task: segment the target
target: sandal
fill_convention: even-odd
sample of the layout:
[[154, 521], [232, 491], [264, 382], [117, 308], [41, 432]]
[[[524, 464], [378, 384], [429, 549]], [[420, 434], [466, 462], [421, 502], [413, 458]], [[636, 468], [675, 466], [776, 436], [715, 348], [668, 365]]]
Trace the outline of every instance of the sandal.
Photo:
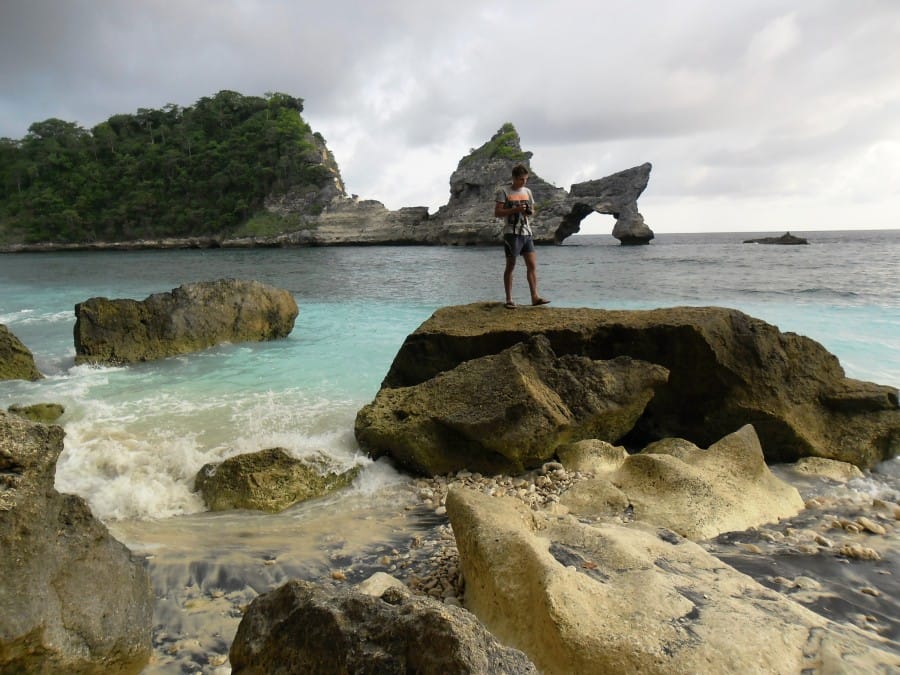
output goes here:
[[513, 302], [508, 302], [503, 305], [507, 309], [516, 309], [516, 304]]
[[552, 301], [545, 299], [540, 297], [534, 300], [533, 301], [531, 305], [536, 306], [548, 304]]

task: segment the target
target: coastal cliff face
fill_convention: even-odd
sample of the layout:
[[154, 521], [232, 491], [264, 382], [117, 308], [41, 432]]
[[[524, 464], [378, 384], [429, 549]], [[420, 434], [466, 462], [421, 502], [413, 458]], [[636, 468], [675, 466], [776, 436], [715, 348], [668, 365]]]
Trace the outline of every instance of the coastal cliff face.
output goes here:
[[434, 214], [429, 214], [427, 207], [408, 207], [392, 211], [376, 200], [361, 200], [345, 193], [336, 163], [324, 144], [318, 146], [321, 152], [317, 160], [333, 178], [321, 187], [307, 185], [267, 199], [264, 206], [270, 213], [297, 222], [299, 227], [274, 237], [223, 240], [221, 246], [261, 245], [421, 244], [444, 245], [480, 245], [501, 243], [503, 222], [493, 216], [494, 194], [497, 188], [509, 182], [512, 166], [523, 162], [531, 171], [528, 184], [534, 195], [538, 214], [533, 228], [537, 243], [560, 243], [580, 230], [580, 221], [593, 212], [612, 215], [615, 219], [612, 234], [624, 244], [645, 244], [655, 237], [638, 210], [637, 200], [648, 184], [651, 165], [647, 163], [601, 178], [573, 185], [570, 191], [554, 186], [539, 176], [529, 164], [533, 153], [522, 150], [519, 135], [512, 124], [504, 124], [490, 140], [461, 159], [450, 179], [450, 199]]

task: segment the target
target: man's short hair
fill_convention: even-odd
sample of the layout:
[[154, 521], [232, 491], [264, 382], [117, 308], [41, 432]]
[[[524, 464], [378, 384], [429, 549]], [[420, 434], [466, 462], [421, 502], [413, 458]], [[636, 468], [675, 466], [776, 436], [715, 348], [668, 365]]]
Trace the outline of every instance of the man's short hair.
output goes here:
[[516, 164], [512, 169], [512, 176], [517, 177], [529, 175], [529, 170], [525, 165], [521, 164]]

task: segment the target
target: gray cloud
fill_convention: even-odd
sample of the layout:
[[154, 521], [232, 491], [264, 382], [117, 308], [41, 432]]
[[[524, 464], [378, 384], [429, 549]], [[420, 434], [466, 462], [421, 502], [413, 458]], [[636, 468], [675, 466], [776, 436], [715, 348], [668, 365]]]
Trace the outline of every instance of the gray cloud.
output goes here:
[[809, 219], [828, 227], [845, 224], [849, 199], [866, 201], [869, 227], [897, 227], [897, 186], [900, 176], [900, 6], [893, 0], [723, 3], [705, 0], [625, 2], [618, 0], [564, 0], [554, 3], [470, 0], [439, 4], [400, 0], [375, 3], [347, 0], [316, 4], [269, 1], [66, 0], [1, 0], [0, 15], [0, 136], [23, 137], [30, 123], [55, 116], [90, 127], [114, 114], [173, 103], [185, 106], [225, 88], [251, 95], [280, 90], [306, 100], [305, 118], [328, 139], [351, 191], [391, 206], [445, 204], [449, 193], [448, 180], [459, 159], [508, 121], [515, 123], [537, 172], [562, 187], [651, 160], [655, 168], [641, 207], [655, 227], [676, 231], [699, 226], [685, 219], [677, 201], [735, 211], [730, 226], [750, 228], [740, 215], [749, 202], [782, 200], [785, 213], [809, 212]]

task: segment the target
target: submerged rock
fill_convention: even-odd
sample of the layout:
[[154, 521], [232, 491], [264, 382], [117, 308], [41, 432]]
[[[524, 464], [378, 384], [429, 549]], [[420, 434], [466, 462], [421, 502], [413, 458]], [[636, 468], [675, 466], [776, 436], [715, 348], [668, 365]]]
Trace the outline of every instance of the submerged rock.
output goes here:
[[105, 526], [94, 518], [83, 498], [58, 493], [53, 487], [57, 460], [63, 448], [63, 431], [60, 427], [35, 424], [20, 417], [0, 412], [0, 615], [0, 673], [138, 673], [147, 662], [151, 651], [152, 597], [149, 577], [142, 561], [109, 534]]
[[555, 517], [533, 511], [511, 497], [494, 498], [470, 489], [451, 489], [446, 504], [456, 538], [462, 571], [466, 581], [465, 604], [500, 640], [522, 650], [543, 673], [802, 672], [876, 672], [900, 668], [900, 657], [878, 647], [885, 641], [829, 621], [732, 569], [697, 545], [666, 529], [639, 523], [624, 525], [608, 522], [589, 525], [570, 517]]
[[388, 455], [409, 470], [430, 475], [441, 474], [466, 468], [487, 473], [516, 473], [538, 466], [553, 456], [560, 444], [589, 437], [612, 441], [629, 432], [658, 387], [666, 381], [667, 369], [625, 357], [602, 362], [579, 356], [556, 357], [544, 336], [537, 336], [527, 343], [517, 344], [495, 355], [472, 359], [417, 385], [398, 388], [382, 388], [373, 402], [358, 413], [355, 428], [357, 440], [374, 457]]
[[577, 356], [600, 361], [625, 356], [664, 367], [670, 372], [667, 382], [660, 384], [632, 430], [621, 438], [603, 439], [637, 449], [667, 437], [682, 438], [704, 448], [747, 424], [753, 424], [768, 462], [791, 462], [805, 456], [819, 456], [869, 467], [900, 452], [900, 407], [896, 388], [847, 378], [837, 358], [813, 340], [793, 333], [782, 333], [777, 327], [733, 309], [714, 307], [679, 307], [649, 310], [609, 310], [542, 307], [534, 310], [508, 311], [494, 302], [441, 308], [405, 339], [382, 384], [382, 390], [417, 385], [473, 359], [499, 353], [536, 335], [545, 335], [557, 357]]
[[806, 245], [809, 243], [807, 239], [795, 236], [788, 232], [787, 232], [779, 237], [767, 237], [743, 240], [743, 243], [771, 244], [780, 245]]
[[505, 673], [509, 675], [536, 674], [535, 666], [519, 651], [499, 643], [469, 612], [425, 597], [415, 596], [396, 588], [387, 588], [379, 598], [353, 589], [334, 590], [295, 580], [257, 598], [250, 606], [241, 622], [230, 651], [230, 661], [233, 675], [285, 673], [377, 673], [386, 675], [464, 673]]
[[298, 313], [296, 302], [289, 292], [254, 281], [223, 279], [215, 281], [186, 284], [166, 293], [153, 294], [144, 300], [92, 298], [75, 306], [76, 321], [74, 331], [76, 363], [119, 365], [163, 358], [197, 351], [225, 342], [265, 341], [286, 337], [291, 331]]
[[5, 325], [0, 324], [0, 380], [7, 380], [20, 379], [34, 381], [44, 378], [36, 367], [32, 353]]
[[329, 472], [325, 467], [311, 464], [292, 457], [281, 447], [232, 457], [220, 463], [210, 463], [201, 468], [195, 478], [195, 490], [200, 492], [208, 508], [214, 511], [233, 509], [251, 509], [272, 512], [279, 512], [296, 503], [318, 497], [350, 484], [359, 472], [358, 467], [342, 473]]

